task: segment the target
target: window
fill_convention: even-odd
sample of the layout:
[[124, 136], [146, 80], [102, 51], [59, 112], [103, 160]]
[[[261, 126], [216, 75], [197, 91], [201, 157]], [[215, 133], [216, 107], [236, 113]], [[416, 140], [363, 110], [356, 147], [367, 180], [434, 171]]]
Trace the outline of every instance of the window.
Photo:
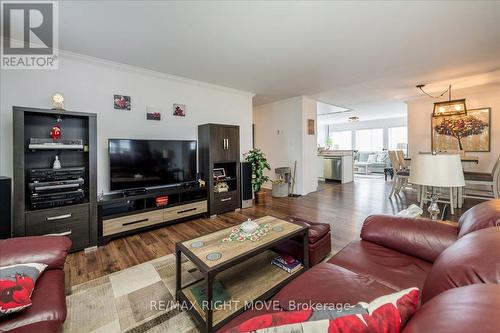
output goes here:
[[352, 148], [352, 135], [351, 131], [334, 131], [330, 133], [331, 141], [331, 145], [333, 149], [346, 150], [351, 150]]
[[388, 129], [388, 131], [389, 149], [394, 150], [403, 150], [406, 155], [407, 151], [407, 127], [392, 127]]
[[356, 146], [357, 150], [362, 151], [382, 151], [383, 147], [383, 128], [374, 128], [376, 129], [356, 130]]

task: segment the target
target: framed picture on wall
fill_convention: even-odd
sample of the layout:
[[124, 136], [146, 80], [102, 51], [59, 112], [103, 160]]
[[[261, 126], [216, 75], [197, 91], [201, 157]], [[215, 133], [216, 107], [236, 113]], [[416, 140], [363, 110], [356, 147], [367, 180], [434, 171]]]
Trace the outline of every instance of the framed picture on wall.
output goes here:
[[131, 110], [131, 98], [130, 96], [120, 95], [116, 95], [116, 93], [113, 97], [114, 103], [114, 109], [121, 110]]
[[440, 117], [432, 117], [431, 128], [432, 151], [459, 150], [463, 150], [467, 152], [489, 152], [491, 139], [490, 134], [491, 112], [491, 108], [467, 109], [467, 115], [460, 115]]
[[186, 115], [186, 105], [182, 104], [173, 104], [173, 115], [176, 116], [185, 117]]
[[314, 135], [315, 133], [315, 120], [313, 119], [308, 119], [307, 122], [307, 131], [308, 135]]

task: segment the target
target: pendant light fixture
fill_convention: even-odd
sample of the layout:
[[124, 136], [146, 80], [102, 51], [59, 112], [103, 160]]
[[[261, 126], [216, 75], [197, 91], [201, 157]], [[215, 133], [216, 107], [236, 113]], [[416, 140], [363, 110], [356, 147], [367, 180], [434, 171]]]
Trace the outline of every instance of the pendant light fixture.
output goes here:
[[419, 89], [426, 95], [432, 98], [439, 98], [448, 92], [448, 101], [438, 102], [434, 103], [433, 117], [447, 116], [458, 115], [467, 115], [466, 103], [466, 99], [461, 99], [451, 100], [451, 86], [450, 84], [447, 90], [446, 90], [438, 96], [433, 96], [424, 91], [423, 89], [426, 85], [421, 84], [416, 86]]

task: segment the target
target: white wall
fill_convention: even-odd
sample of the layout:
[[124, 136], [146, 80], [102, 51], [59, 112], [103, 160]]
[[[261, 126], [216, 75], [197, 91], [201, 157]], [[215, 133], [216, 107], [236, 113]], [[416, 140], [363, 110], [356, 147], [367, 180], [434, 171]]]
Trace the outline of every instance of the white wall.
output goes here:
[[[384, 128], [384, 148], [387, 149], [389, 144], [388, 129], [392, 127], [396, 127], [407, 126], [407, 117], [399, 117], [397, 118], [379, 119], [373, 120], [363, 121], [348, 123], [341, 123], [337, 124], [323, 125], [328, 127], [328, 132], [337, 131], [341, 131], [352, 130], [352, 139], [353, 149], [357, 148], [356, 147], [356, 137], [355, 130], [378, 128]], [[324, 146], [324, 138], [322, 142], [317, 142]]]
[[[480, 172], [491, 172], [491, 171], [500, 153], [500, 86], [495, 86], [482, 89], [475, 87], [470, 89], [458, 91], [454, 91], [453, 98], [455, 99], [466, 98], [466, 104], [468, 109], [491, 107], [491, 131], [490, 152], [478, 153], [474, 152], [466, 153], [466, 155], [475, 156], [479, 157], [479, 165], [470, 165], [464, 164], [464, 169], [469, 169]], [[411, 156], [417, 154], [421, 151], [431, 151], [431, 115], [433, 111], [433, 103], [440, 100], [436, 100], [425, 97], [417, 100], [408, 101], [408, 136], [409, 152]]]
[[[309, 98], [302, 96], [292, 98], [255, 107], [253, 112], [253, 116], [255, 128], [255, 147], [263, 150], [267, 157], [272, 170], [267, 173], [272, 179], [275, 179], [274, 169], [278, 167], [283, 167], [287, 166], [291, 167], [293, 172], [294, 161], [297, 161], [295, 193], [304, 195], [317, 189], [317, 184], [315, 164], [310, 161], [316, 161], [316, 135], [307, 136], [307, 119], [316, 119], [316, 102]], [[314, 159], [310, 160], [312, 153], [314, 153]], [[266, 184], [267, 188], [272, 184]]]
[[[303, 106], [302, 111], [302, 169], [303, 187], [302, 189], [303, 193], [308, 193], [316, 191], [318, 186], [317, 171], [317, 115], [317, 102], [309, 97], [303, 96], [302, 101]], [[313, 119], [316, 126], [313, 136], [308, 134], [308, 119]]]
[[[50, 98], [53, 92], [61, 92], [65, 98], [65, 108], [69, 110], [98, 113], [98, 190], [107, 192], [109, 186], [108, 173], [107, 142], [108, 138], [179, 139], [197, 139], [197, 125], [205, 123], [220, 123], [240, 125], [241, 153], [248, 151], [252, 145], [252, 94], [218, 86], [87, 57], [73, 55], [62, 52], [58, 70], [1, 70], [0, 111], [0, 174], [12, 176], [12, 105], [45, 108], [50, 108]], [[131, 95], [132, 111], [113, 110], [113, 94]], [[146, 106], [162, 107], [162, 121], [146, 121]], [[173, 103], [185, 104], [187, 108], [187, 117], [173, 117], [172, 112]]]

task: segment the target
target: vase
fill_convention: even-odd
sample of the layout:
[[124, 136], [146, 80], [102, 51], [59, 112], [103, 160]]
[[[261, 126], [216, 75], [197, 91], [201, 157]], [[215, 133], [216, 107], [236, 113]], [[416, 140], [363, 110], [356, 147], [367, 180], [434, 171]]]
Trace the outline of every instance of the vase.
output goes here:
[[256, 205], [263, 205], [265, 204], [266, 192], [262, 190], [258, 192], [253, 193], [255, 194], [255, 201]]

